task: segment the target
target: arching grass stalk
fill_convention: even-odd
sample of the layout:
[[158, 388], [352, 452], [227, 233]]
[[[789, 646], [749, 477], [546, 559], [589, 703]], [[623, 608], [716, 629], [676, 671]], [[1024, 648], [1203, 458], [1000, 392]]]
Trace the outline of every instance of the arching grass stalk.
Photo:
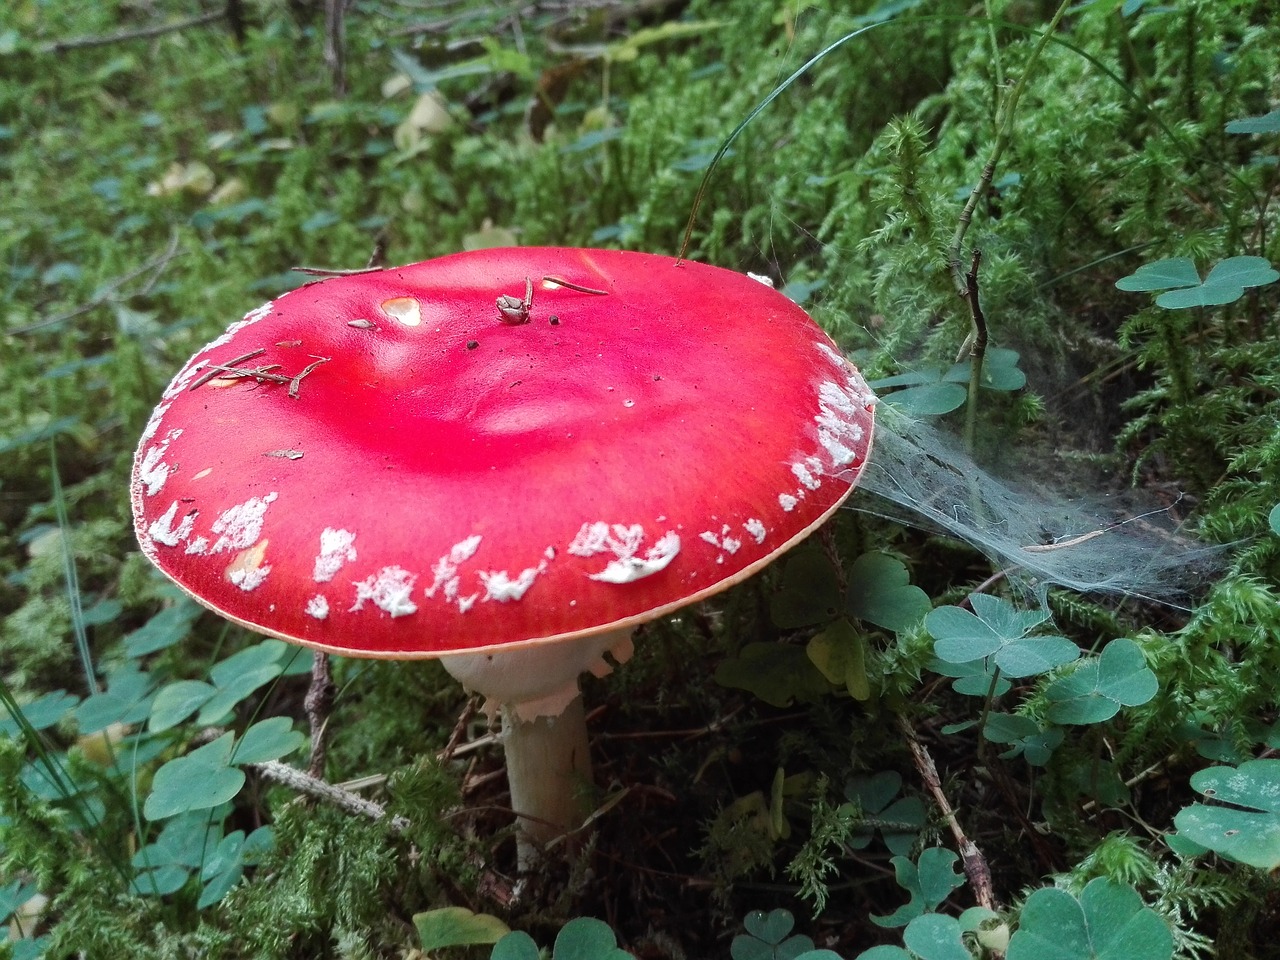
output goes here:
[[1070, 0], [1063, 0], [1038, 41], [1012, 89], [997, 111], [997, 130], [996, 141], [976, 185], [971, 192], [959, 218], [948, 253], [948, 263], [958, 295], [970, 303], [971, 329], [960, 351], [960, 360], [967, 354], [970, 361], [970, 376], [965, 418], [964, 439], [966, 452], [972, 455], [975, 447], [978, 397], [988, 336], [985, 321], [978, 303], [977, 269], [980, 253], [975, 250], [972, 270], [966, 272], [962, 263], [962, 245], [978, 202], [990, 187], [997, 164], [1011, 141], [1015, 114], [1030, 75], [1070, 4]]

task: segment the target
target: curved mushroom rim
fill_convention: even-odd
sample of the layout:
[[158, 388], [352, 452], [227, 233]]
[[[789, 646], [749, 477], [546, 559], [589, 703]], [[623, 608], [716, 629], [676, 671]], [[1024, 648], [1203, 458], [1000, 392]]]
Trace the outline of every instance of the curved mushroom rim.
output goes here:
[[836, 502], [816, 519], [773, 551], [732, 575], [687, 596], [629, 617], [579, 630], [541, 637], [527, 638], [482, 646], [447, 650], [373, 651], [304, 639], [254, 623], [224, 611], [175, 580], [176, 585], [200, 604], [227, 620], [254, 632], [325, 653], [362, 659], [405, 660], [443, 659], [450, 656], [483, 653], [497, 653], [536, 644], [553, 644], [587, 637], [606, 632], [632, 628], [660, 618], [721, 592], [747, 579], [776, 560], [810, 535], [835, 514], [856, 488], [858, 476], [870, 457], [874, 438], [874, 424], [872, 424], [863, 461], [852, 481]]

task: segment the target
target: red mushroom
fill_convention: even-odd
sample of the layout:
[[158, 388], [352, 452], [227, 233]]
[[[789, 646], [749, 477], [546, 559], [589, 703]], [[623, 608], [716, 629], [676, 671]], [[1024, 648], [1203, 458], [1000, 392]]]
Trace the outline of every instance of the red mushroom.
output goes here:
[[454, 676], [501, 707], [512, 801], [528, 838], [544, 840], [580, 823], [579, 787], [590, 771], [577, 675], [606, 673], [630, 655], [632, 628], [742, 581], [819, 526], [848, 496], [866, 460], [872, 436], [874, 396], [818, 326], [796, 305], [764, 283], [727, 270], [652, 255], [600, 250], [519, 248], [476, 251], [403, 267], [311, 283], [249, 314], [189, 360], [166, 390], [138, 446], [131, 491], [137, 536], [146, 556], [201, 603], [254, 630], [329, 652], [361, 657], [439, 657]]

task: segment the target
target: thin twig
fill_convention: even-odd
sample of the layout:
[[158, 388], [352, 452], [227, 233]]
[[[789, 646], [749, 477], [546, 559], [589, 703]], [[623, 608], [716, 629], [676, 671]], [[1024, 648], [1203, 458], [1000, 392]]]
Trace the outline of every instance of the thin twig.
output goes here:
[[541, 277], [543, 281], [550, 282], [563, 287], [579, 292], [594, 295], [608, 295], [607, 291], [592, 288], [577, 284], [571, 282], [555, 276], [548, 275]]
[[156, 271], [146, 282], [140, 293], [145, 294], [155, 285], [167, 264], [178, 255], [179, 234], [176, 230], [171, 233], [168, 245], [165, 250], [136, 268], [104, 284], [92, 299], [66, 313], [37, 321], [24, 327], [17, 328], [9, 332], [15, 335], [20, 335], [63, 323], [114, 300], [116, 291], [126, 283], [152, 270]]
[[899, 714], [899, 725], [906, 739], [921, 778], [947, 822], [959, 849], [964, 869], [980, 905], [994, 912], [998, 910], [999, 906], [994, 894], [989, 866], [978, 847], [965, 834], [943, 790], [936, 767], [926, 747], [921, 743], [907, 718]]
[[361, 275], [381, 271], [384, 267], [372, 265], [363, 268], [347, 269], [336, 269], [300, 266], [290, 267], [291, 271], [311, 275], [323, 277], [337, 277]]
[[312, 363], [308, 365], [294, 377], [289, 382], [289, 386], [288, 393], [291, 398], [297, 399], [300, 391], [301, 381], [322, 363], [329, 362], [331, 358], [317, 357]]
[[397, 816], [388, 818], [385, 807], [276, 760], [245, 765], [265, 778], [303, 794], [325, 801], [347, 812], [376, 821], [386, 821], [393, 831], [402, 832], [411, 825], [407, 819]]
[[74, 49], [81, 49], [97, 47], [138, 39], [148, 39], [198, 26], [208, 24], [224, 18], [225, 12], [219, 11], [195, 16], [179, 21], [131, 30], [121, 31], [112, 34], [83, 36], [48, 42], [38, 47], [37, 51], [42, 54], [59, 53]]

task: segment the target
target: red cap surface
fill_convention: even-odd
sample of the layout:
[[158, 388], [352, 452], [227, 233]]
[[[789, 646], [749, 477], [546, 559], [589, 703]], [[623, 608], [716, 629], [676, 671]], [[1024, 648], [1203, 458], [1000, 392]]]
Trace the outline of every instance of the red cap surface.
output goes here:
[[[203, 604], [261, 632], [350, 656], [428, 657], [615, 629], [656, 617], [743, 579], [816, 527], [847, 497], [866, 461], [872, 436], [874, 396], [817, 325], [789, 299], [742, 273], [648, 254], [583, 249], [517, 248], [465, 253], [403, 267], [311, 283], [255, 310], [194, 356], [171, 382], [148, 425], [135, 459], [131, 494], [137, 535], [146, 556]], [[494, 305], [499, 296], [523, 301], [528, 277], [534, 287], [528, 322]]]

